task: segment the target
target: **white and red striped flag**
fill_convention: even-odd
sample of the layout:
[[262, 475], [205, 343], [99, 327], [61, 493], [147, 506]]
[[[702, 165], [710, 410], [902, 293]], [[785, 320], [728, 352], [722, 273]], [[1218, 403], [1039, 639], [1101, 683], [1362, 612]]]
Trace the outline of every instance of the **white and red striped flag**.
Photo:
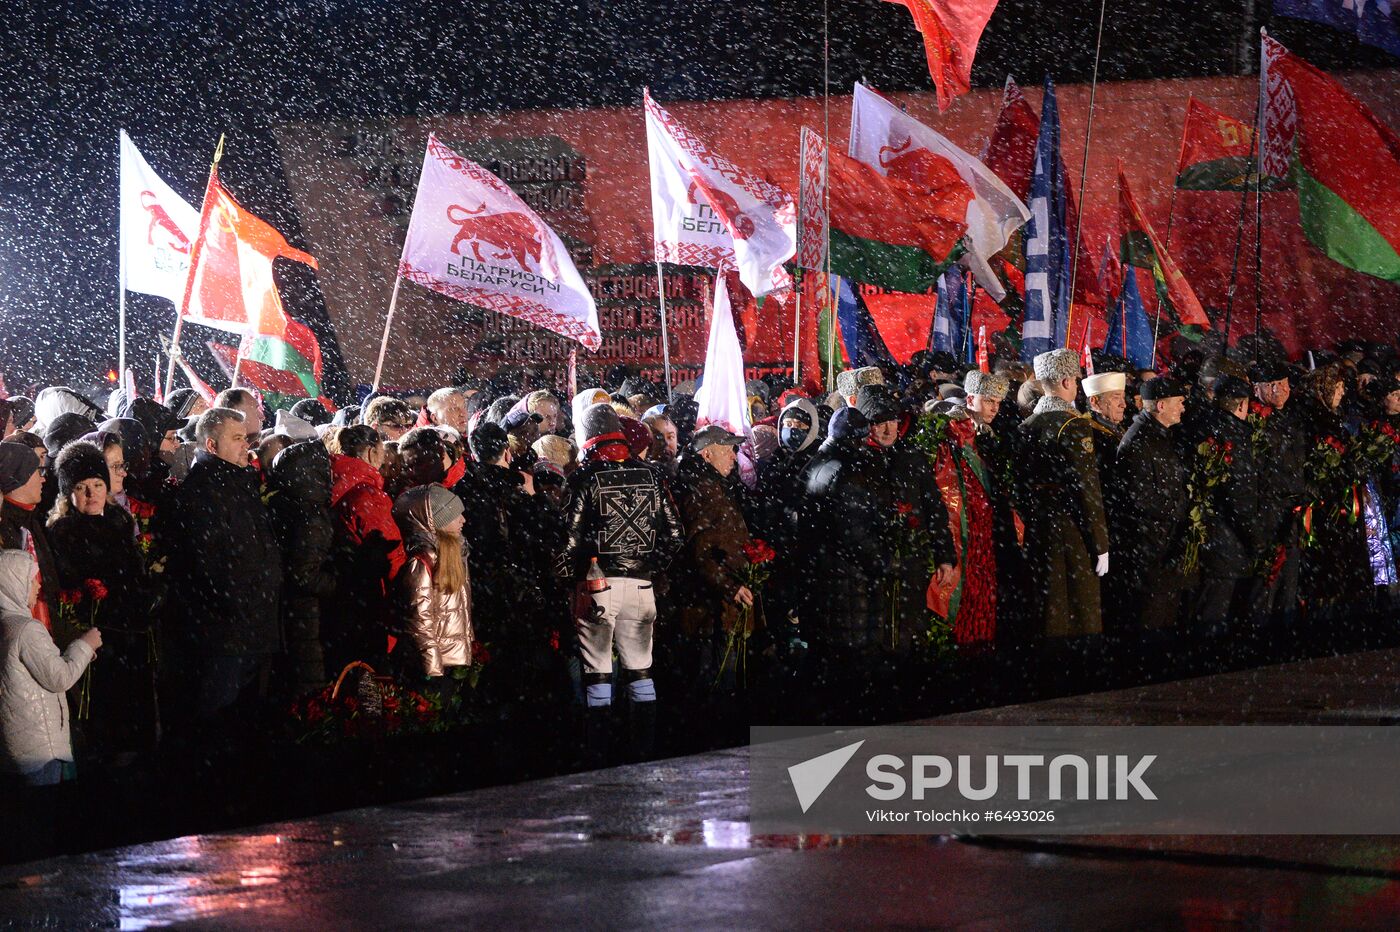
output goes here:
[[826, 194], [827, 190], [826, 145], [820, 134], [807, 127], [803, 127], [800, 138], [799, 161], [799, 208], [796, 264], [803, 269], [821, 271], [825, 269], [827, 257], [827, 225]]

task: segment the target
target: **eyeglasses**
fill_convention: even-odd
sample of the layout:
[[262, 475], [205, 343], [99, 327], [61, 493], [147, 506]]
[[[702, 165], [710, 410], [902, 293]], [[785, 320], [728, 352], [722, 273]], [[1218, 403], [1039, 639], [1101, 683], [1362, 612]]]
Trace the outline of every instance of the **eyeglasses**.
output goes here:
[[119, 462], [108, 467], [114, 472], [125, 474], [128, 472], [128, 465], [124, 462]]

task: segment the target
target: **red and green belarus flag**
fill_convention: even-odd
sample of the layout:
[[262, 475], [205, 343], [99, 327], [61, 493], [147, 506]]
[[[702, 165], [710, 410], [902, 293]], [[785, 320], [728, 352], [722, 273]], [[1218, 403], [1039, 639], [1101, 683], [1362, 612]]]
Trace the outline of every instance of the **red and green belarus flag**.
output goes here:
[[932, 287], [949, 263], [957, 257], [955, 250], [966, 231], [966, 210], [974, 194], [949, 161], [925, 151], [916, 181], [882, 175], [864, 163], [835, 151], [829, 151], [830, 263], [833, 274], [903, 292], [922, 292]]
[[203, 204], [198, 235], [192, 249], [191, 269], [181, 310], [186, 321], [241, 334], [241, 352], [218, 343], [210, 346], [231, 371], [235, 363], [226, 356], [243, 357], [236, 363], [239, 378], [267, 393], [294, 398], [321, 396], [322, 362], [318, 343], [312, 331], [286, 314], [273, 275], [273, 260], [282, 257], [318, 268], [315, 258], [291, 246], [276, 229], [241, 206], [221, 183], [216, 167], [211, 173]]
[[1163, 246], [1139, 205], [1129, 186], [1121, 159], [1118, 165], [1118, 177], [1120, 201], [1121, 258], [1126, 267], [1150, 269], [1159, 299], [1170, 310], [1178, 324], [1185, 326], [1194, 325], [1207, 330], [1211, 327], [1210, 321], [1189, 282]]
[[1400, 138], [1336, 81], [1265, 36], [1264, 63], [1266, 154], [1270, 144], [1292, 150], [1292, 179], [1298, 191], [1301, 223], [1308, 239], [1333, 260], [1349, 268], [1389, 281], [1400, 281]]
[[1188, 97], [1187, 110], [1175, 182], [1177, 189], [1207, 191], [1232, 191], [1253, 190], [1256, 184], [1264, 191], [1277, 190], [1285, 185], [1284, 179], [1269, 177], [1255, 178], [1254, 132], [1250, 125], [1203, 104], [1193, 97]]

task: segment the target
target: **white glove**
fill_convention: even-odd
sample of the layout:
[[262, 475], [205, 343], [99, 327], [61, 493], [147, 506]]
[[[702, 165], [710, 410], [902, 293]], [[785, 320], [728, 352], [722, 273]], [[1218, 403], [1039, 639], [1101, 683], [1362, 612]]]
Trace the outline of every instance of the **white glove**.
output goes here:
[[1095, 571], [1098, 577], [1103, 577], [1109, 572], [1109, 554], [1106, 552], [1098, 555]]

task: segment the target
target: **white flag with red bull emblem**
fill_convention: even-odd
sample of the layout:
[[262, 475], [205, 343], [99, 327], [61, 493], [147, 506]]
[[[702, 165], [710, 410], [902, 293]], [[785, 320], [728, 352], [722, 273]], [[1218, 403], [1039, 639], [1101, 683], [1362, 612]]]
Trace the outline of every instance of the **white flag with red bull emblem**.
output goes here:
[[736, 268], [741, 281], [755, 297], [792, 287], [791, 278], [782, 266], [797, 252], [797, 208], [789, 195], [713, 152], [703, 141], [675, 120], [644, 91], [644, 102], [651, 182], [655, 248], [657, 261], [717, 269]]
[[597, 350], [601, 341], [596, 304], [561, 240], [528, 205], [495, 175], [443, 145], [434, 135], [430, 135], [399, 270], [403, 278], [457, 300], [524, 320]]
[[120, 286], [127, 290], [167, 298], [178, 307], [182, 301], [189, 270], [191, 245], [198, 231], [200, 213], [168, 186], [151, 168], [124, 130], [119, 132], [120, 165], [119, 172], [119, 257]]

